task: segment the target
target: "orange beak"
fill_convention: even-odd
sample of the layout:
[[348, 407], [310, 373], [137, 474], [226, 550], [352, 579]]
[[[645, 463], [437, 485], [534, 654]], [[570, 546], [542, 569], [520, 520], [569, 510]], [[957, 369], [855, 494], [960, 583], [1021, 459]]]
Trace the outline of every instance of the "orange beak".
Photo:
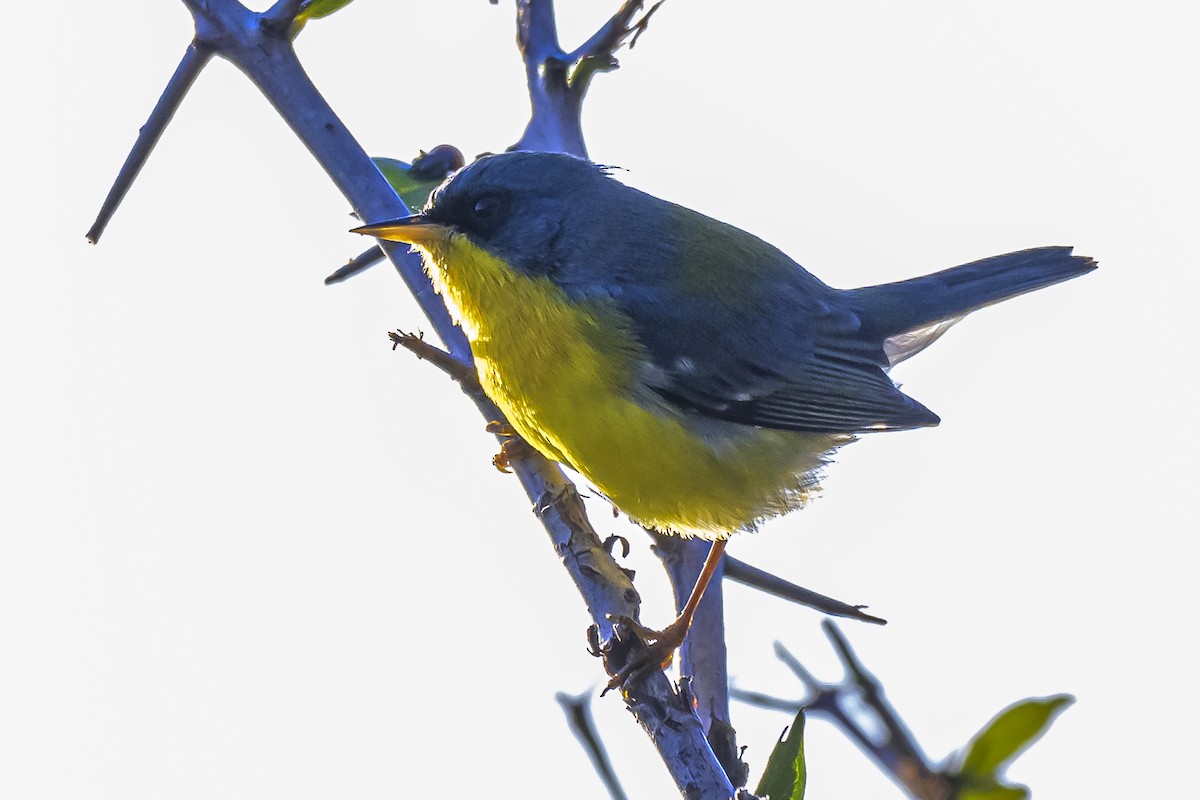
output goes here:
[[451, 230], [449, 226], [431, 222], [422, 213], [394, 220], [365, 225], [351, 230], [350, 232], [373, 236], [380, 239], [417, 245], [426, 245], [445, 241], [449, 236]]

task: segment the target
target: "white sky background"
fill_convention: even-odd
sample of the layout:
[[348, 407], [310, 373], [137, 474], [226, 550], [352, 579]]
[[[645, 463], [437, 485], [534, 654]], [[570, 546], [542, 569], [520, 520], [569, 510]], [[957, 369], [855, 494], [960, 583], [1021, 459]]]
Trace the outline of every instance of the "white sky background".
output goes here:
[[[605, 797], [552, 696], [598, 685], [603, 670], [584, 650], [585, 612], [515, 481], [490, 467], [494, 444], [470, 404], [436, 371], [388, 348], [385, 331], [424, 325], [397, 276], [385, 265], [336, 288], [320, 280], [367, 244], [349, 233], [348, 205], [251, 84], [223, 61], [205, 70], [97, 248], [82, 237], [192, 32], [182, 3], [55, 1], [6, 10], [4, 204], [7, 279], [0, 297], [0, 356], [4, 378], [0, 480], [0, 793], [5, 798], [291, 798], [437, 796]], [[940, 429], [873, 437], [842, 451], [815, 506], [732, 544], [734, 555], [890, 619], [884, 629], [845, 622], [843, 628], [931, 756], [943, 757], [1012, 700], [1067, 691], [1079, 700], [1010, 772], [1042, 798], [1160, 796], [1192, 784], [1196, 737], [1193, 323], [1197, 293], [1197, 12], [1191, 3], [955, 2], [741, 4], [668, 1], [618, 72], [596, 78], [583, 120], [593, 158], [628, 168], [628, 182], [756, 232], [838, 287], [894, 280], [1026, 246], [1069, 243], [1102, 262], [1099, 273], [977, 314], [894, 375], [944, 420]], [[403, 158], [447, 140], [471, 155], [515, 142], [528, 113], [509, 4], [361, 1], [305, 31], [297, 47], [316, 84], [371, 153]], [[778, 638], [826, 679], [839, 673], [814, 613], [732, 586], [727, 589], [731, 670], [739, 686], [795, 697], [801, 690], [770, 650]], [[827, 723], [808, 725], [811, 798], [899, 798], [899, 792]], [[671, 797], [668, 777], [616, 698], [596, 701], [598, 722], [631, 797]], [[643, 537], [596, 506], [596, 524], [631, 537], [648, 622], [668, 621], [667, 590]], [[735, 722], [756, 778], [786, 716], [734, 705]], [[573, 48], [618, 5], [594, 0], [559, 9], [563, 43]]]

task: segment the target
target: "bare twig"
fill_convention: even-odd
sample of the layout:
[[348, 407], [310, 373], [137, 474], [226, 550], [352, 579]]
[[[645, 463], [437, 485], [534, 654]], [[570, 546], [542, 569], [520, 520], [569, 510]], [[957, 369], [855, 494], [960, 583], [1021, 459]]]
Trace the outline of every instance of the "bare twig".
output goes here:
[[629, 31], [632, 33], [632, 37], [629, 41], [629, 48], [632, 50], [643, 33], [647, 30], [649, 21], [666, 0], [658, 0], [643, 16], [637, 23], [630, 27]]
[[626, 800], [627, 796], [616, 775], [606, 749], [600, 737], [591, 712], [591, 691], [576, 696], [560, 692], [554, 696], [566, 715], [569, 727], [588, 755], [597, 773], [613, 800]]
[[730, 691], [731, 699], [758, 707], [781, 711], [794, 715], [807, 704], [801, 700], [789, 700], [777, 697], [760, 692], [745, 690], [731, 686]]
[[[809, 671], [780, 643], [775, 644], [775, 654], [801, 679], [812, 695], [803, 705], [814, 713], [827, 716], [885, 772], [895, 779], [904, 764], [911, 762], [911, 748], [898, 748], [891, 745], [887, 736], [881, 739], [877, 734], [879, 724], [863, 725], [847, 709], [850, 700], [860, 696], [860, 690], [847, 669], [847, 680], [839, 684], [822, 683]], [[868, 709], [875, 710], [868, 704]]]
[[469, 362], [458, 359], [451, 354], [426, 341], [423, 333], [413, 334], [397, 330], [388, 334], [393, 350], [399, 347], [403, 347], [421, 360], [427, 360], [458, 383], [469, 396], [484, 399], [484, 394], [473, 365]]
[[802, 706], [814, 715], [827, 717], [885, 773], [914, 800], [951, 800], [953, 789], [951, 780], [931, 763], [885, 697], [878, 680], [867, 671], [833, 621], [823, 620], [822, 626], [843, 664], [845, 675], [841, 683], [831, 684], [820, 681], [780, 643], [775, 644], [775, 653], [797, 676], [809, 693], [804, 701], [790, 701], [755, 692], [732, 690], [732, 696], [739, 701], [792, 713]]
[[524, 59], [531, 102], [531, 118], [520, 140], [509, 149], [565, 152], [586, 157], [587, 153], [580, 121], [582, 103], [593, 75], [619, 67], [614, 54], [628, 39], [631, 47], [661, 3], [657, 3], [639, 19], [635, 19], [645, 0], [627, 0], [601, 28], [580, 46], [568, 54], [559, 45], [552, 2], [548, 0], [518, 0], [518, 43]]
[[386, 257], [380, 246], [375, 245], [352, 259], [348, 263], [331, 274], [324, 279], [324, 285], [331, 285], [342, 282], [383, 261]]
[[93, 244], [97, 243], [107, 225], [133, 183], [186, 94], [201, 71], [213, 54], [210, 49], [194, 41], [188, 48], [146, 122], [140, 130], [134, 145], [119, 172], [93, 224], [85, 237]]
[[866, 606], [850, 605], [799, 586], [737, 559], [727, 556], [725, 560], [725, 578], [776, 596], [814, 609], [826, 614], [881, 625], [887, 624], [886, 620], [867, 614], [861, 610]]
[[627, 0], [610, 20], [585, 42], [570, 54], [570, 61], [577, 62], [586, 58], [611, 57], [628, 39], [631, 50], [635, 44], [637, 39], [646, 29], [651, 17], [666, 0], [658, 0], [640, 19], [634, 20], [644, 4], [644, 0]]
[[928, 759], [920, 748], [911, 732], [885, 697], [880, 682], [865, 667], [857, 657], [848, 641], [835, 624], [827, 620], [822, 620], [822, 628], [834, 646], [847, 674], [869, 707], [874, 710], [886, 732], [885, 743], [904, 757], [920, 763], [928, 763]]
[[798, 677], [812, 695], [818, 695], [827, 690], [835, 688], [837, 684], [827, 684], [820, 681], [793, 655], [786, 648], [781, 642], [775, 642], [774, 647], [775, 655]]

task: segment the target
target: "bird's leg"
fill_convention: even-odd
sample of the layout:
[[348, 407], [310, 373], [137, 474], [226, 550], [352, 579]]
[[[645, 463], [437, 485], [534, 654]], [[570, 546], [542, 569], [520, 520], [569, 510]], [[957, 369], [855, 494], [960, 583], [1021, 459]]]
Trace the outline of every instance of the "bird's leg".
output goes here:
[[512, 461], [528, 456], [535, 452], [531, 445], [518, 434], [507, 421], [500, 420], [489, 422], [486, 427], [487, 431], [504, 438], [500, 450], [492, 459], [493, 464], [500, 472], [511, 473], [509, 468]]
[[647, 644], [647, 650], [643, 658], [639, 658], [628, 664], [611, 677], [606, 690], [636, 683], [652, 670], [669, 662], [675, 650], [683, 644], [697, 609], [723, 555], [727, 543], [727, 539], [716, 539], [712, 544], [701, 571], [687, 601], [675, 621], [660, 631], [650, 629], [628, 617], [619, 617], [613, 620], [634, 630]]

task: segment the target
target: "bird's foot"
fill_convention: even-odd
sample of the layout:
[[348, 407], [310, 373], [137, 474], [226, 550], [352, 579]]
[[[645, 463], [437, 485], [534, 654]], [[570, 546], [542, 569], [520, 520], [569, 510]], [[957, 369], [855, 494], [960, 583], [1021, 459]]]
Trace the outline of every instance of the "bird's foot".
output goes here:
[[630, 629], [640, 637], [645, 645], [642, 655], [631, 656], [630, 662], [616, 671], [612, 676], [605, 691], [620, 687], [628, 688], [635, 685], [654, 669], [669, 663], [674, 651], [683, 644], [707, 586], [716, 572], [727, 544], [727, 539], [716, 539], [712, 544], [693, 589], [675, 621], [661, 631], [652, 630], [627, 617], [615, 617], [614, 622]]
[[499, 436], [509, 438], [518, 436], [513, 426], [504, 419], [488, 421], [484, 429], [489, 433]]
[[508, 422], [502, 421], [490, 421], [486, 427], [487, 431], [502, 437], [508, 437], [502, 442], [500, 450], [492, 459], [493, 465], [500, 471], [507, 474], [511, 472], [510, 466], [512, 461], [518, 460], [533, 454], [534, 450], [512, 427]]
[[691, 621], [690, 617], [680, 617], [664, 629], [658, 630], [651, 629], [627, 616], [612, 617], [612, 621], [623, 626], [641, 638], [646, 648], [640, 656], [634, 656], [631, 661], [612, 675], [604, 691], [618, 688], [635, 686], [651, 672], [657, 669], [665, 669], [671, 664], [674, 652], [684, 643]]

